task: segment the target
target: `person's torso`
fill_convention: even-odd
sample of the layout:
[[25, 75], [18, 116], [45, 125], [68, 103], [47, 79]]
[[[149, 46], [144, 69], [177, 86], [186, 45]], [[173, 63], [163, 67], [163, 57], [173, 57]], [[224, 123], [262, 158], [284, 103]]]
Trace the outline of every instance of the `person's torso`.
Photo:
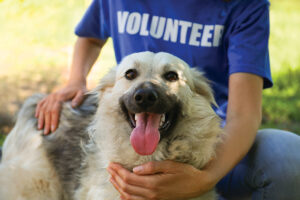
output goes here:
[[170, 53], [182, 59], [192, 67], [196, 67], [200, 70], [204, 72], [206, 77], [211, 81], [217, 103], [221, 107], [217, 111], [220, 116], [225, 120], [228, 94], [228, 62], [227, 58], [228, 40], [228, 36], [234, 25], [231, 20], [236, 17], [232, 9], [242, 2], [239, 0], [233, 0], [229, 3], [222, 0], [188, 0], [184, 1], [180, 0], [113, 0], [105, 1], [101, 1], [102, 10], [107, 11], [101, 15], [105, 22], [105, 30], [112, 38], [114, 44], [116, 59], [119, 63], [123, 57], [132, 53], [144, 51], [160, 52], [162, 51]]

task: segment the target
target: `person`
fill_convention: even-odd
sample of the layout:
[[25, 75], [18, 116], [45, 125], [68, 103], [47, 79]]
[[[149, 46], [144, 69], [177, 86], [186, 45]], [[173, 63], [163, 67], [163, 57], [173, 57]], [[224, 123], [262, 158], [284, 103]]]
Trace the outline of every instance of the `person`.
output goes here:
[[149, 162], [135, 168], [130, 172], [117, 163], [111, 163], [107, 171], [112, 175], [111, 182], [119, 192], [121, 199], [143, 200], [148, 199], [186, 199], [198, 196], [210, 190], [216, 185], [221, 198], [232, 199], [242, 199], [252, 197], [252, 199], [286, 199], [293, 200], [300, 199], [300, 156], [299, 152], [300, 142], [300, 137], [292, 133], [275, 129], [258, 130], [261, 122], [262, 114], [261, 106], [262, 102], [262, 89], [272, 87], [268, 48], [269, 26], [269, 2], [265, 0], [192, 0], [188, 1], [174, 0], [126, 0], [93, 0], [90, 6], [74, 32], [79, 36], [75, 46], [70, 76], [67, 86], [51, 94], [39, 102], [36, 111], [39, 129], [43, 129], [46, 135], [58, 128], [59, 116], [62, 102], [71, 100], [74, 107], [79, 105], [83, 100], [83, 95], [86, 91], [86, 77], [107, 39], [111, 37], [113, 41], [116, 59], [118, 64], [123, 57], [134, 52], [147, 51], [159, 52], [164, 51], [179, 57], [185, 61], [191, 66], [197, 66], [211, 80], [216, 100], [219, 106], [215, 111], [223, 120], [223, 125], [227, 136], [222, 144], [217, 147], [217, 156], [204, 169], [198, 170], [189, 165], [170, 161], [154, 162]]

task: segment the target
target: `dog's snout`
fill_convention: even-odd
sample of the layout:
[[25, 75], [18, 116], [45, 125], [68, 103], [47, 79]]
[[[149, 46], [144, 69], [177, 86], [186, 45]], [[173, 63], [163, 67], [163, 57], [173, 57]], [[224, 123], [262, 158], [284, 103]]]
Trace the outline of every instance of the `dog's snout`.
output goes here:
[[144, 107], [148, 107], [152, 106], [156, 103], [158, 99], [158, 95], [156, 91], [153, 89], [149, 88], [145, 88], [143, 89], [138, 89], [135, 93], [134, 95], [134, 99], [137, 105]]

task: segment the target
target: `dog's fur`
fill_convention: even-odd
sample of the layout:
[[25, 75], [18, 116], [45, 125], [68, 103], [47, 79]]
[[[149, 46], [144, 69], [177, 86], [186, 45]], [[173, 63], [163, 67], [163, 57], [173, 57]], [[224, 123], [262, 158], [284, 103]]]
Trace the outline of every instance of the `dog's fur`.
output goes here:
[[[64, 103], [61, 115], [59, 128], [53, 133], [47, 136], [43, 136], [42, 131], [36, 129], [37, 121], [34, 115], [36, 104], [42, 99], [44, 95], [36, 95], [28, 99], [24, 104], [18, 115], [16, 125], [6, 139], [3, 148], [3, 156], [0, 166], [0, 200], [67, 200], [71, 199], [82, 200], [119, 200], [119, 195], [109, 181], [109, 175], [105, 169], [110, 161], [120, 163], [128, 169], [149, 161], [171, 160], [191, 164], [200, 170], [215, 154], [215, 147], [221, 140], [222, 131], [220, 127], [220, 120], [210, 105], [215, 103], [213, 95], [207, 81], [201, 73], [189, 67], [185, 62], [176, 57], [166, 53], [141, 52], [127, 56], [116, 69], [111, 70], [101, 81], [98, 87], [87, 95], [85, 102], [79, 108], [73, 109], [69, 103]], [[153, 111], [158, 113], [167, 112], [173, 112], [174, 117], [169, 128], [166, 132], [161, 132], [161, 138], [154, 153], [150, 155], [143, 156], [136, 153], [130, 142], [130, 136], [132, 129], [124, 111], [124, 107], [132, 112], [151, 112], [151, 109], [135, 108], [132, 102], [132, 95], [138, 89], [147, 83], [158, 92], [158, 104]], [[178, 80], [168, 82], [164, 76], [168, 71], [177, 72]], [[136, 69], [137, 77], [132, 80], [127, 80], [124, 75], [128, 69]], [[202, 200], [215, 199], [215, 192], [212, 191], [196, 199]]]

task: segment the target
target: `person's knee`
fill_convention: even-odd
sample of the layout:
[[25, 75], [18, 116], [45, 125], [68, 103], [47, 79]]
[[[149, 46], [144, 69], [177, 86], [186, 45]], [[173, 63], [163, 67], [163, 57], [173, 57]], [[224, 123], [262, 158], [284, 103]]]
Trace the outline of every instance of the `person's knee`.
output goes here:
[[273, 129], [265, 129], [259, 131], [252, 149], [251, 148], [250, 156], [256, 156], [256, 162], [255, 163], [259, 165], [264, 164], [260, 167], [263, 171], [264, 167], [267, 171], [274, 170], [278, 170], [279, 174], [276, 175], [279, 175], [285, 172], [282, 171], [287, 171], [300, 172], [299, 168], [300, 160], [299, 147], [300, 149], [300, 136], [294, 134], [290, 132]]
[[293, 193], [299, 193], [296, 195], [300, 195], [300, 191], [297, 189], [300, 184], [300, 156], [299, 152], [300, 144], [300, 137], [292, 133], [286, 131], [282, 131], [273, 129], [266, 129], [259, 131], [254, 144], [252, 148], [249, 153], [251, 164], [253, 167], [253, 173], [251, 178], [257, 188], [262, 187], [268, 187], [273, 190], [280, 190], [276, 192], [281, 194], [290, 192]]

